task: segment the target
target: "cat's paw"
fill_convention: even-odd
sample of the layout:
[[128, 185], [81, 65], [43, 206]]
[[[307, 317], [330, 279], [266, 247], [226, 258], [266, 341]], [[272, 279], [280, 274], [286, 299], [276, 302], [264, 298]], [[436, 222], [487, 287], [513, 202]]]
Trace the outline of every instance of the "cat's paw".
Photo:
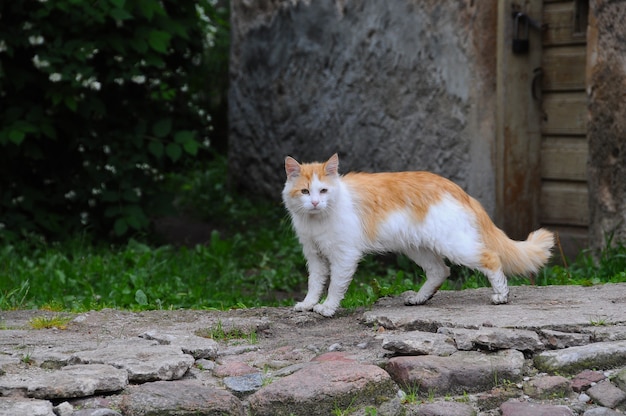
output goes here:
[[315, 305], [314, 303], [303, 302], [299, 302], [295, 304], [294, 309], [295, 310], [300, 312], [309, 311], [313, 310], [313, 309]]
[[498, 305], [499, 304], [504, 304], [508, 303], [508, 293], [506, 294], [493, 294], [491, 298], [492, 304]]
[[417, 305], [421, 305], [425, 303], [432, 298], [434, 294], [427, 296], [418, 292], [411, 291], [403, 292], [404, 304], [408, 306]]
[[335, 313], [337, 308], [324, 304], [317, 304], [313, 307], [313, 311], [323, 316], [328, 317], [332, 317]]

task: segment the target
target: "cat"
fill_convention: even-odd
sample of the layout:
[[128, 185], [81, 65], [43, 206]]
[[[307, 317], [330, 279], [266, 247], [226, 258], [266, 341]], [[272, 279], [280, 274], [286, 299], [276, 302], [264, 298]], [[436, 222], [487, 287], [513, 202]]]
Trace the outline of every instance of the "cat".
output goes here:
[[[451, 272], [443, 259], [480, 271], [486, 275], [494, 291], [491, 300], [493, 304], [507, 304], [509, 291], [505, 274], [524, 274], [536, 272], [549, 260], [554, 242], [554, 234], [543, 228], [530, 233], [526, 241], [513, 241], [491, 221], [481, 204], [453, 182], [435, 174], [423, 171], [386, 173], [351, 173], [339, 175], [339, 156], [335, 154], [324, 163], [300, 163], [290, 156], [285, 159], [286, 182], [282, 194], [282, 198], [302, 247], [309, 274], [307, 295], [293, 307], [298, 311], [314, 311], [326, 317], [333, 317], [350, 284], [359, 262], [366, 253], [395, 252], [405, 254], [425, 271], [426, 281], [418, 292], [408, 291], [403, 294], [406, 306], [424, 304], [435, 294]], [[324, 303], [319, 303], [329, 277], [328, 292]]]

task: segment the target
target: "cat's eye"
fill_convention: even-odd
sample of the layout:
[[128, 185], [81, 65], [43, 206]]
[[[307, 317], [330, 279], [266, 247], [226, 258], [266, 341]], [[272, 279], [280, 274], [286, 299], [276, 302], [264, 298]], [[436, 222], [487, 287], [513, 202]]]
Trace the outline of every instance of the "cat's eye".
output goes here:
[[322, 188], [320, 191], [321, 194], [324, 194], [328, 192], [328, 189], [326, 188]]
[[307, 195], [309, 194], [309, 190], [307, 189], [301, 189], [301, 193]]

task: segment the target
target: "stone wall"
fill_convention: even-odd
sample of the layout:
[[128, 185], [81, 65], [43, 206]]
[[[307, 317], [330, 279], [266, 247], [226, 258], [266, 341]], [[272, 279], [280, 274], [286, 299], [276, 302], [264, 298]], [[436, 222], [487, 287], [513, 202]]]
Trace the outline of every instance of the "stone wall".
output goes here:
[[626, 241], [626, 24], [626, 1], [617, 1], [590, 0], [590, 24], [588, 38], [588, 69], [589, 119], [588, 123], [589, 161], [590, 245], [596, 249], [604, 245], [606, 235], [614, 231], [616, 240]]
[[494, 136], [495, 132], [495, 84], [497, 1], [445, 0], [315, 0], [233, 0], [229, 105], [229, 159], [232, 183], [238, 187], [278, 199], [284, 180], [283, 159], [288, 154], [305, 161], [324, 160], [335, 152], [339, 153], [342, 171], [431, 170], [454, 180], [482, 202], [491, 215], [495, 209]]

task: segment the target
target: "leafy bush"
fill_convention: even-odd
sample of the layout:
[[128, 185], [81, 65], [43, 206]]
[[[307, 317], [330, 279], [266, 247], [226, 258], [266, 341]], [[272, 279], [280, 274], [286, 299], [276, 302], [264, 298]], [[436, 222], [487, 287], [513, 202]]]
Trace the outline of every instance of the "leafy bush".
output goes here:
[[208, 144], [211, 121], [207, 112], [211, 97], [204, 92], [208, 82], [209, 52], [213, 46], [218, 29], [225, 33], [223, 14], [210, 0], [177, 1], [173, 0], [106, 0], [95, 2], [83, 0], [30, 1], [0, 2], [0, 161], [4, 174], [0, 175], [0, 223], [5, 235], [15, 236], [27, 229], [60, 238], [85, 227], [96, 233], [121, 236], [148, 227], [150, 216], [172, 199], [161, 192], [161, 184], [166, 175], [198, 156]]

